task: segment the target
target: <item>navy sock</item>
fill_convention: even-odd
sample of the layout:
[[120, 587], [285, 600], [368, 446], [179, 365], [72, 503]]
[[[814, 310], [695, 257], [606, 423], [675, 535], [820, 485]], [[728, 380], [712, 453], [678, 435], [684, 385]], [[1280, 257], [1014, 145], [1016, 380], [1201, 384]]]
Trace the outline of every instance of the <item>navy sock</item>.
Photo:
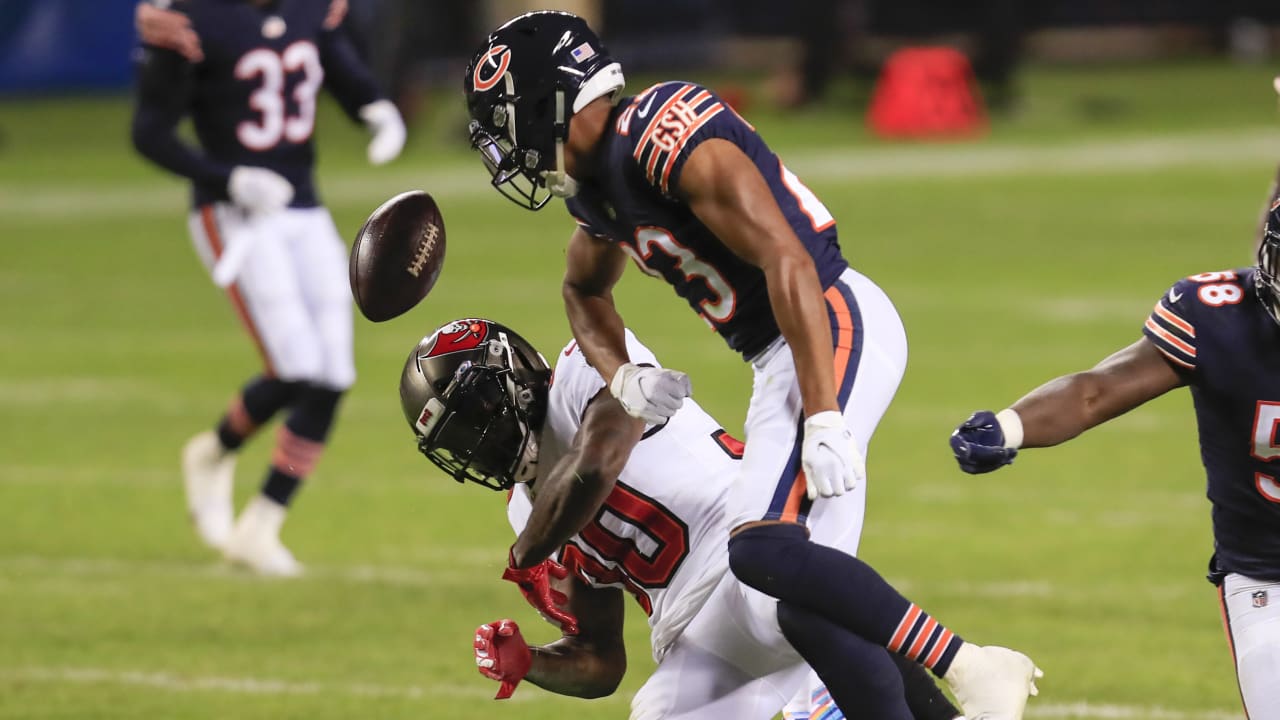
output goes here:
[[838, 550], [811, 542], [803, 526], [792, 524], [771, 524], [753, 527], [737, 533], [729, 540], [729, 564], [734, 575], [744, 583], [772, 597], [815, 612], [865, 639], [922, 664], [940, 677], [945, 674], [962, 640], [900, 594], [866, 563]]
[[907, 703], [914, 720], [952, 720], [962, 715], [962, 711], [951, 703], [927, 671], [920, 665], [897, 653], [888, 653], [898, 668], [901, 675]]
[[783, 601], [778, 603], [777, 617], [784, 636], [821, 678], [835, 703], [848, 720], [913, 720], [913, 715], [904, 696], [903, 677], [887, 651], [882, 647], [866, 640], [810, 610]]
[[299, 384], [265, 376], [257, 376], [249, 381], [232, 401], [227, 411], [220, 420], [217, 427], [217, 433], [222, 446], [228, 450], [236, 450], [279, 410], [290, 403]]
[[281, 506], [288, 507], [301, 484], [301, 478], [286, 473], [272, 466], [261, 488], [261, 493]]
[[297, 492], [304, 478], [311, 473], [323, 452], [325, 442], [333, 424], [342, 392], [310, 384], [302, 384], [297, 390], [290, 414], [278, 433], [270, 470], [262, 486], [262, 494], [287, 508]]

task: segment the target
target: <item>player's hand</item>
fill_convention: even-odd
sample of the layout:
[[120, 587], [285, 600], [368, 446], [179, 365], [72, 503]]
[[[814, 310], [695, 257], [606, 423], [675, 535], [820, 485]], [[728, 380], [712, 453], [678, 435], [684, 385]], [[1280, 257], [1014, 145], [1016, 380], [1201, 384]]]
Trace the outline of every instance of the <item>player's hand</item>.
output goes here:
[[359, 111], [359, 115], [373, 136], [367, 149], [368, 161], [374, 165], [383, 165], [395, 159], [403, 149], [406, 139], [406, 129], [402, 118], [396, 106], [390, 101], [383, 99], [363, 106]]
[[577, 619], [570, 613], [558, 607], [566, 604], [568, 599], [565, 594], [552, 588], [550, 583], [552, 579], [565, 579], [568, 575], [567, 568], [549, 559], [535, 566], [528, 568], [515, 568], [514, 557], [509, 554], [509, 565], [502, 575], [502, 579], [515, 583], [528, 603], [538, 610], [540, 614], [550, 622], [558, 625], [564, 635], [576, 635], [578, 631]]
[[346, 16], [348, 9], [348, 4], [347, 0], [331, 0], [331, 2], [322, 26], [324, 30], [333, 30], [340, 26]]
[[480, 674], [502, 683], [494, 699], [508, 699], [530, 669], [532, 662], [531, 652], [516, 623], [508, 618], [483, 625], [475, 631], [474, 652], [476, 664]]
[[651, 424], [665, 423], [682, 405], [684, 398], [691, 395], [691, 382], [685, 373], [664, 368], [650, 367], [628, 363], [619, 367], [609, 386], [610, 391], [629, 415]]
[[810, 416], [804, 423], [804, 436], [802, 448], [802, 465], [806, 479], [808, 499], [838, 496], [854, 489], [865, 477], [865, 460], [855, 445], [853, 436], [846, 424], [842, 413], [835, 411], [823, 411]]
[[274, 171], [265, 168], [248, 166], [237, 166], [232, 170], [228, 184], [228, 193], [232, 202], [254, 214], [268, 214], [286, 208], [293, 198], [294, 188], [288, 180]]
[[193, 63], [201, 62], [204, 58], [199, 37], [192, 28], [190, 20], [185, 14], [175, 11], [162, 9], [147, 2], [139, 2], [135, 9], [135, 28], [142, 42], [146, 44], [175, 51]]
[[1017, 448], [1007, 446], [1005, 433], [996, 415], [990, 411], [979, 411], [974, 413], [951, 434], [950, 443], [954, 455], [962, 470], [967, 473], [976, 474], [991, 472], [1005, 465], [1012, 463], [1017, 454]]

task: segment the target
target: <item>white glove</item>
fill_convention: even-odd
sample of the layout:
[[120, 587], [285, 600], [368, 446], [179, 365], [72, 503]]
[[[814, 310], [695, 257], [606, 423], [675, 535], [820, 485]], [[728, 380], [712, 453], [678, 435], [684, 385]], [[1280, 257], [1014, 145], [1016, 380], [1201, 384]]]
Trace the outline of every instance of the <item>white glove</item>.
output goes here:
[[628, 363], [619, 367], [609, 386], [611, 394], [617, 399], [628, 414], [651, 424], [660, 424], [668, 420], [682, 405], [683, 399], [691, 394], [691, 384], [687, 375], [681, 372], [662, 368], [640, 366]]
[[374, 165], [383, 165], [395, 159], [402, 152], [406, 139], [406, 129], [402, 118], [396, 106], [390, 101], [383, 99], [363, 106], [359, 111], [359, 115], [373, 135], [367, 150], [368, 161]]
[[228, 193], [232, 202], [254, 214], [264, 215], [281, 210], [288, 206], [294, 195], [294, 188], [288, 180], [274, 171], [265, 168], [249, 166], [237, 166], [232, 170], [228, 184]]
[[806, 478], [808, 499], [813, 500], [819, 496], [826, 497], [838, 496], [854, 489], [865, 476], [865, 461], [856, 447], [852, 434], [846, 425], [843, 415], [836, 411], [823, 411], [810, 416], [804, 423], [804, 436], [802, 448], [802, 465]]

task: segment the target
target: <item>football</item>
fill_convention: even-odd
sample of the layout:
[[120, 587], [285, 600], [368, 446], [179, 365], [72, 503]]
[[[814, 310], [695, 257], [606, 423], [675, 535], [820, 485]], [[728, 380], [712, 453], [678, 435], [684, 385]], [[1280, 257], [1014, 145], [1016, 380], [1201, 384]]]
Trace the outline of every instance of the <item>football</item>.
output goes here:
[[445, 226], [438, 205], [427, 192], [411, 191], [395, 196], [373, 211], [360, 230], [352, 247], [349, 266], [350, 283], [357, 306], [365, 317], [376, 322], [386, 321], [407, 312], [429, 293], [439, 277], [444, 261], [446, 246]]

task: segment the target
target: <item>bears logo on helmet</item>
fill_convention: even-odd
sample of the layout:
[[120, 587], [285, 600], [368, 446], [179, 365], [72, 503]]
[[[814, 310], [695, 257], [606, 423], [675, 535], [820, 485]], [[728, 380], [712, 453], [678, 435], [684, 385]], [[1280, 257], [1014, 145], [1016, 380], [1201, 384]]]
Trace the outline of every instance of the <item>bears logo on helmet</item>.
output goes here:
[[[511, 61], [511, 52], [507, 46], [499, 44], [491, 47], [479, 59], [476, 63], [475, 69], [472, 75], [473, 87], [475, 91], [486, 91], [494, 88], [506, 73]], [[486, 77], [482, 77], [482, 72], [486, 71], [491, 66], [495, 66], [493, 72]]]
[[544, 207], [552, 195], [571, 197], [577, 188], [564, 167], [564, 149], [572, 116], [598, 97], [615, 97], [626, 83], [622, 71], [584, 20], [568, 12], [540, 11], [519, 16], [492, 32], [468, 65], [463, 81], [470, 118], [471, 147], [477, 150], [495, 188], [516, 203], [533, 211]]

